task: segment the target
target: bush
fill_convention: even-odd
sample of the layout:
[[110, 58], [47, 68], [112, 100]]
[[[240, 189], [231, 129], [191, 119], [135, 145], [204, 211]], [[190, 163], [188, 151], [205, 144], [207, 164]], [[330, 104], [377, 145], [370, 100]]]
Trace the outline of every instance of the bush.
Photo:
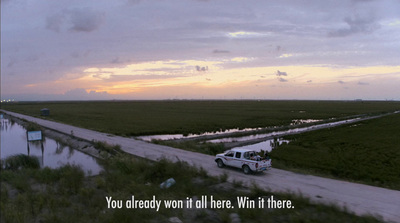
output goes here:
[[30, 156], [23, 154], [17, 154], [19, 155], [14, 155], [9, 157], [4, 160], [4, 169], [17, 170], [23, 168], [27, 168], [36, 169], [40, 168], [40, 163], [38, 158], [36, 157]]

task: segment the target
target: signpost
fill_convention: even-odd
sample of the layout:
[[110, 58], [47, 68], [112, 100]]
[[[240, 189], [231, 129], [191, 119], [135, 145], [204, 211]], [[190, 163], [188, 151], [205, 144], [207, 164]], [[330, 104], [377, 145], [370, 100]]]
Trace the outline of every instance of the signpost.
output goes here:
[[42, 132], [40, 131], [28, 131], [27, 133], [27, 137], [28, 141], [35, 141], [42, 140]]
[[43, 166], [44, 160], [43, 161], [44, 148], [43, 144], [42, 131], [27, 131], [27, 144], [28, 156], [30, 155], [30, 151], [29, 142], [36, 141], [41, 141], [41, 147], [42, 155], [41, 166]]

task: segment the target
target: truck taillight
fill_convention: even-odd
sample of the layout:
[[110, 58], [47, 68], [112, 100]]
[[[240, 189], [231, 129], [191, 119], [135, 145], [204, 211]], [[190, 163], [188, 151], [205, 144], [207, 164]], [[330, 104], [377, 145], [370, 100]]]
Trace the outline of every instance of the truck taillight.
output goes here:
[[256, 168], [258, 168], [258, 163], [256, 163]]

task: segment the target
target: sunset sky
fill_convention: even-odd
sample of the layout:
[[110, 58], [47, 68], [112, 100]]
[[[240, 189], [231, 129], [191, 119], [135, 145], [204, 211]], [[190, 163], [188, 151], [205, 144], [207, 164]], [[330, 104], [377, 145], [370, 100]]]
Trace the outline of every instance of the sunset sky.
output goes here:
[[279, 1], [257, 0], [93, 0], [82, 1], [78, 0], [1, 0], [1, 99], [30, 100], [160, 99], [304, 99], [351, 100], [355, 99], [376, 100], [400, 100], [400, 0], [283, 0]]

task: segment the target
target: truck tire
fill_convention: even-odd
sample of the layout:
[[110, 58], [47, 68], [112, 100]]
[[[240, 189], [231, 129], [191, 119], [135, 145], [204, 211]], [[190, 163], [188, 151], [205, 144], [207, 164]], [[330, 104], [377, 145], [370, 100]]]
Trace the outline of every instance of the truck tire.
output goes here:
[[244, 165], [242, 168], [244, 173], [246, 174], [250, 174], [251, 172], [251, 170], [248, 165]]
[[223, 168], [225, 166], [222, 160], [220, 159], [217, 160], [217, 165], [219, 168]]

